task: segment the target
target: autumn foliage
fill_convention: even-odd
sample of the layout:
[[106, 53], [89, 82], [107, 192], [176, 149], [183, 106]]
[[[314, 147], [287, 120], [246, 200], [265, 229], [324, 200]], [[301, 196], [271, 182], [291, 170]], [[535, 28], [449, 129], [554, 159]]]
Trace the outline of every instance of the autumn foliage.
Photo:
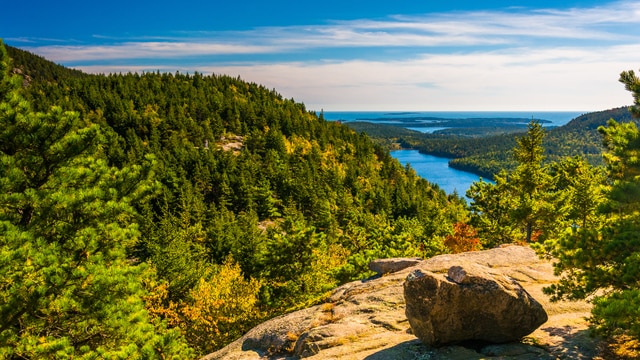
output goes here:
[[453, 234], [448, 235], [445, 239], [444, 244], [452, 253], [457, 253], [480, 250], [482, 246], [476, 230], [470, 225], [462, 222], [458, 222], [453, 225]]

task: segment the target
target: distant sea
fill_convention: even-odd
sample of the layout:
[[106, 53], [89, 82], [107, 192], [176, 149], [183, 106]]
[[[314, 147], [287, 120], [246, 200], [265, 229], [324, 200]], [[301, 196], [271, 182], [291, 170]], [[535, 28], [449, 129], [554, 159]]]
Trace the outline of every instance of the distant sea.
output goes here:
[[[392, 122], [397, 119], [417, 117], [433, 117], [449, 119], [488, 118], [516, 118], [548, 120], [552, 122], [544, 125], [547, 126], [560, 126], [579, 116], [588, 112], [574, 111], [414, 111], [344, 111], [340, 112], [328, 111], [324, 111], [324, 116], [326, 120], [359, 121], [366, 121], [384, 123]], [[380, 120], [373, 121], [372, 119], [384, 119]]]

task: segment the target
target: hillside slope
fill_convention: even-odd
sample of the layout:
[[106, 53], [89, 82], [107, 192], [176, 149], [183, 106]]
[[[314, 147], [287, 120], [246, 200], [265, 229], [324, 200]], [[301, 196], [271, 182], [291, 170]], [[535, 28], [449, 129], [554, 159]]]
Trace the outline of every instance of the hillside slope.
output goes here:
[[[116, 168], [149, 168], [154, 194], [135, 204], [136, 215], [124, 220], [140, 231], [140, 240], [126, 249], [129, 262], [146, 268], [154, 281], [145, 281], [147, 310], [150, 315], [180, 330], [196, 353], [207, 353], [228, 343], [261, 320], [320, 301], [334, 286], [371, 275], [366, 266], [371, 259], [398, 256], [431, 256], [445, 251], [443, 240], [455, 223], [467, 215], [464, 202], [439, 190], [393, 159], [387, 150], [345, 126], [321, 119], [303, 105], [263, 86], [224, 75], [165, 73], [87, 75], [55, 65], [31, 54], [10, 48], [14, 55], [13, 73], [31, 77], [19, 92], [36, 112], [76, 112], [82, 125], [100, 129], [95, 148], [82, 150]], [[46, 151], [41, 144], [32, 144], [34, 149]], [[73, 129], [60, 128], [62, 134]]]

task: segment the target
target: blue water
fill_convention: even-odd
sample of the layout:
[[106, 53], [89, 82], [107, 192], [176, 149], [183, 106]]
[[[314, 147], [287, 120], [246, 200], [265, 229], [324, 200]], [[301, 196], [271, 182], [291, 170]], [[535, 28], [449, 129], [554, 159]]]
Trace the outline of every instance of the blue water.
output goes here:
[[416, 127], [406, 127], [406, 129], [412, 130], [424, 133], [432, 133], [436, 131], [442, 130], [449, 129], [448, 127], [426, 127], [422, 128]]
[[464, 196], [467, 190], [473, 182], [481, 180], [477, 175], [467, 172], [450, 168], [448, 164], [449, 159], [420, 153], [416, 150], [395, 150], [390, 152], [394, 158], [398, 159], [402, 165], [409, 164], [415, 170], [418, 175], [432, 183], [436, 184], [447, 193], [452, 194], [455, 190], [460, 196]]
[[[334, 112], [329, 111], [323, 113], [326, 120], [357, 121], [367, 121], [381, 123], [395, 123], [397, 119], [417, 117], [430, 117], [450, 119], [485, 118], [516, 118], [549, 120], [544, 126], [561, 126], [587, 112], [573, 111], [453, 111], [438, 112], [434, 111], [422, 112], [394, 112], [390, 111], [380, 112], [364, 112], [360, 111]], [[392, 156], [400, 161], [404, 165], [409, 164], [415, 170], [418, 175], [435, 184], [449, 194], [454, 192], [463, 197], [472, 183], [481, 180], [477, 175], [467, 172], [450, 168], [448, 164], [449, 159], [420, 153], [416, 150], [397, 150], [390, 152]], [[410, 129], [423, 132], [431, 132], [442, 129], [441, 127], [421, 128], [406, 127]], [[371, 120], [373, 119], [385, 119], [383, 120]]]
[[552, 121], [544, 126], [560, 126], [585, 113], [580, 111], [432, 111], [410, 112], [403, 112], [383, 111], [379, 112], [365, 111], [351, 111], [341, 112], [325, 111], [324, 114], [325, 119], [330, 120], [354, 121], [361, 120], [375, 122], [367, 119], [373, 119], [386, 118], [378, 122], [383, 123], [388, 123], [396, 119], [416, 117], [432, 117], [450, 119], [483, 118], [517, 118], [530, 119], [532, 118]]
[[[357, 121], [368, 121], [388, 124], [404, 118], [423, 117], [430, 117], [450, 119], [485, 118], [516, 118], [549, 120], [544, 126], [561, 126], [587, 112], [573, 111], [449, 111], [439, 112], [435, 111], [421, 112], [395, 112], [391, 111], [375, 112], [352, 111], [342, 112], [333, 112], [329, 111], [323, 113], [326, 120]], [[463, 197], [472, 183], [481, 180], [477, 175], [448, 167], [449, 159], [420, 153], [416, 150], [398, 150], [390, 152], [392, 156], [400, 161], [404, 165], [409, 164], [416, 172], [420, 176], [437, 185], [449, 194], [456, 192]], [[406, 128], [427, 133], [442, 129], [441, 127], [421, 128], [409, 126]]]

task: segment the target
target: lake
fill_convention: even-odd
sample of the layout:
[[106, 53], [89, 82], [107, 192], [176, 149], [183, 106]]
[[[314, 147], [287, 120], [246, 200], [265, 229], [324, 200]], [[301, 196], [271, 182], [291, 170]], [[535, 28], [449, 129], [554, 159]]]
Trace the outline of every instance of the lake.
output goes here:
[[448, 164], [449, 159], [420, 153], [416, 150], [395, 150], [390, 152], [393, 157], [399, 160], [400, 163], [404, 165], [409, 164], [415, 170], [418, 175], [432, 183], [436, 184], [447, 193], [452, 194], [455, 190], [460, 196], [464, 196], [467, 190], [473, 182], [480, 181], [477, 175], [467, 172], [450, 168]]

